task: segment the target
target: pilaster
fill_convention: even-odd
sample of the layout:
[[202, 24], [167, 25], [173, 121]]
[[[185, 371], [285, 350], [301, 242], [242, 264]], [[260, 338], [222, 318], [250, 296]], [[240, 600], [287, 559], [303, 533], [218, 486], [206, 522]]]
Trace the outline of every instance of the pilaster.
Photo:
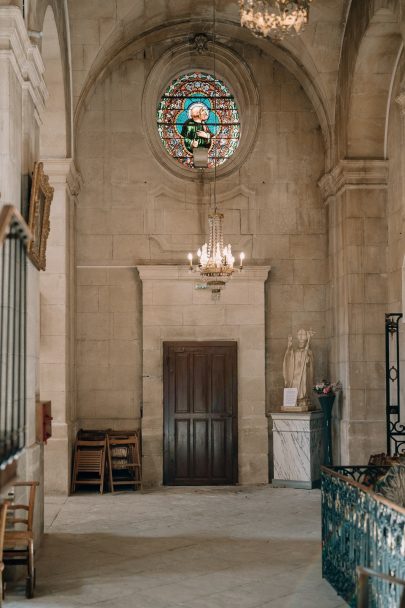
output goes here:
[[364, 159], [345, 159], [320, 180], [319, 185], [328, 208], [329, 222], [329, 271], [330, 283], [329, 336], [331, 344], [330, 359], [330, 373], [333, 380], [342, 380], [344, 400], [335, 407], [334, 431], [335, 431], [336, 462], [361, 464], [367, 462], [370, 453], [384, 451], [384, 355], [384, 317], [388, 296], [387, 273], [387, 251], [388, 239], [386, 209], [387, 203], [388, 161]]
[[47, 248], [47, 269], [40, 276], [41, 309], [40, 386], [42, 399], [50, 399], [52, 403], [53, 427], [53, 437], [49, 441], [45, 451], [45, 484], [47, 493], [60, 493], [67, 494], [69, 490], [70, 448], [75, 418], [75, 368], [74, 345], [74, 284], [75, 280], [74, 247], [74, 226], [76, 197], [80, 189], [80, 176], [76, 170], [72, 159], [43, 159], [45, 172], [49, 177], [49, 182], [54, 188], [54, 198], [51, 206], [50, 223], [50, 232]]
[[[400, 193], [399, 208], [399, 214], [401, 217], [401, 228], [398, 236], [402, 241], [402, 235], [404, 234], [405, 218], [405, 211], [404, 213], [405, 205], [405, 156], [405, 92], [404, 90], [395, 98], [395, 102], [398, 104], [401, 116], [401, 133], [400, 135], [401, 151], [400, 165], [402, 178], [400, 184], [402, 188], [402, 192]], [[402, 262], [401, 279], [402, 312], [405, 313], [405, 255]], [[400, 251], [404, 250], [402, 245]]]

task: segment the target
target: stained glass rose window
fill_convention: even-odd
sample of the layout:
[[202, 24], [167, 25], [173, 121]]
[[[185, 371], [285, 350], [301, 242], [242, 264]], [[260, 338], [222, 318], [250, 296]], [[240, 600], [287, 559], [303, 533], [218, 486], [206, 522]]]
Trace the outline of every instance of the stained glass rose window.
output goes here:
[[240, 136], [240, 125], [238, 109], [234, 98], [225, 84], [211, 74], [202, 72], [192, 72], [181, 76], [172, 81], [162, 96], [158, 107], [157, 116], [158, 131], [164, 147], [170, 155], [187, 168], [193, 169], [193, 148], [203, 147], [208, 149], [208, 168], [219, 166], [232, 156], [239, 144]]

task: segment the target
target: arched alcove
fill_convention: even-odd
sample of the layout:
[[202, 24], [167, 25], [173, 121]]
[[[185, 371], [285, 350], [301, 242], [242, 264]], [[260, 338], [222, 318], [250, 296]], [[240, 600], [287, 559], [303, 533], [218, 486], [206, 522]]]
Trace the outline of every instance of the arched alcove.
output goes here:
[[44, 76], [49, 95], [43, 117], [43, 123], [40, 130], [40, 153], [42, 158], [66, 158], [66, 114], [64, 81], [60, 47], [58, 33], [52, 8], [48, 5], [45, 15], [43, 26], [42, 51], [42, 57], [45, 67], [45, 72]]
[[383, 8], [375, 13], [361, 42], [355, 66], [350, 102], [347, 131], [348, 132], [347, 153], [348, 158], [384, 158], [384, 140], [387, 108], [387, 104], [392, 76], [401, 42], [397, 18], [389, 9]]

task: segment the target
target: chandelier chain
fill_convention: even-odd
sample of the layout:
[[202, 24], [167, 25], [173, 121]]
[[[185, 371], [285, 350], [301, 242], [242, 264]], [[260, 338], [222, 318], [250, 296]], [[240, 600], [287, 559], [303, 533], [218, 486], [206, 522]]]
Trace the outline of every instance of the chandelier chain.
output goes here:
[[[235, 259], [232, 253], [232, 248], [230, 243], [224, 247], [223, 224], [224, 215], [217, 208], [216, 188], [217, 166], [217, 157], [214, 151], [214, 179], [210, 186], [210, 212], [208, 215], [209, 234], [208, 239], [197, 252], [198, 264], [197, 270], [203, 283], [210, 289], [214, 300], [218, 300], [220, 296], [221, 291], [232, 276], [234, 272], [234, 265]], [[212, 0], [213, 18], [213, 45], [212, 49], [213, 61], [213, 74], [215, 82], [216, 80], [216, 0]], [[212, 108], [214, 116], [217, 117], [217, 93], [215, 89], [213, 95]], [[193, 261], [193, 254], [189, 252], [188, 257], [190, 264], [190, 270], [194, 272]], [[242, 251], [240, 254], [240, 270], [242, 270], [244, 255]], [[212, 202], [212, 193], [214, 199]]]

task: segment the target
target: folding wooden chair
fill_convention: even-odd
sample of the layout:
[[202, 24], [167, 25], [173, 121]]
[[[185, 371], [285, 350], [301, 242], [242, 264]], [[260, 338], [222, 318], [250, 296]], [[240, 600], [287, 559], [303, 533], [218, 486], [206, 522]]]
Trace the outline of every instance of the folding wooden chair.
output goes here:
[[130, 486], [139, 487], [142, 491], [142, 477], [139, 438], [138, 434], [134, 434], [126, 437], [121, 434], [116, 435], [107, 435], [107, 444], [108, 464], [110, 488], [113, 494], [116, 486]]
[[[3, 561], [5, 565], [27, 565], [26, 592], [26, 597], [31, 599], [34, 595], [34, 590], [36, 582], [35, 577], [34, 553], [33, 523], [36, 489], [40, 482], [32, 481], [27, 482], [16, 482], [13, 487], [25, 487], [29, 488], [29, 499], [28, 504], [9, 504], [8, 509], [13, 512], [24, 511], [27, 513], [26, 518], [14, 515], [12, 519], [7, 519], [7, 525], [13, 525], [12, 529], [6, 529], [4, 539]], [[26, 529], [14, 529], [15, 524], [23, 527]]]
[[74, 462], [72, 481], [72, 493], [74, 493], [77, 485], [98, 485], [102, 495], [104, 488], [104, 480], [106, 449], [106, 439], [96, 441], [77, 440], [75, 445]]

